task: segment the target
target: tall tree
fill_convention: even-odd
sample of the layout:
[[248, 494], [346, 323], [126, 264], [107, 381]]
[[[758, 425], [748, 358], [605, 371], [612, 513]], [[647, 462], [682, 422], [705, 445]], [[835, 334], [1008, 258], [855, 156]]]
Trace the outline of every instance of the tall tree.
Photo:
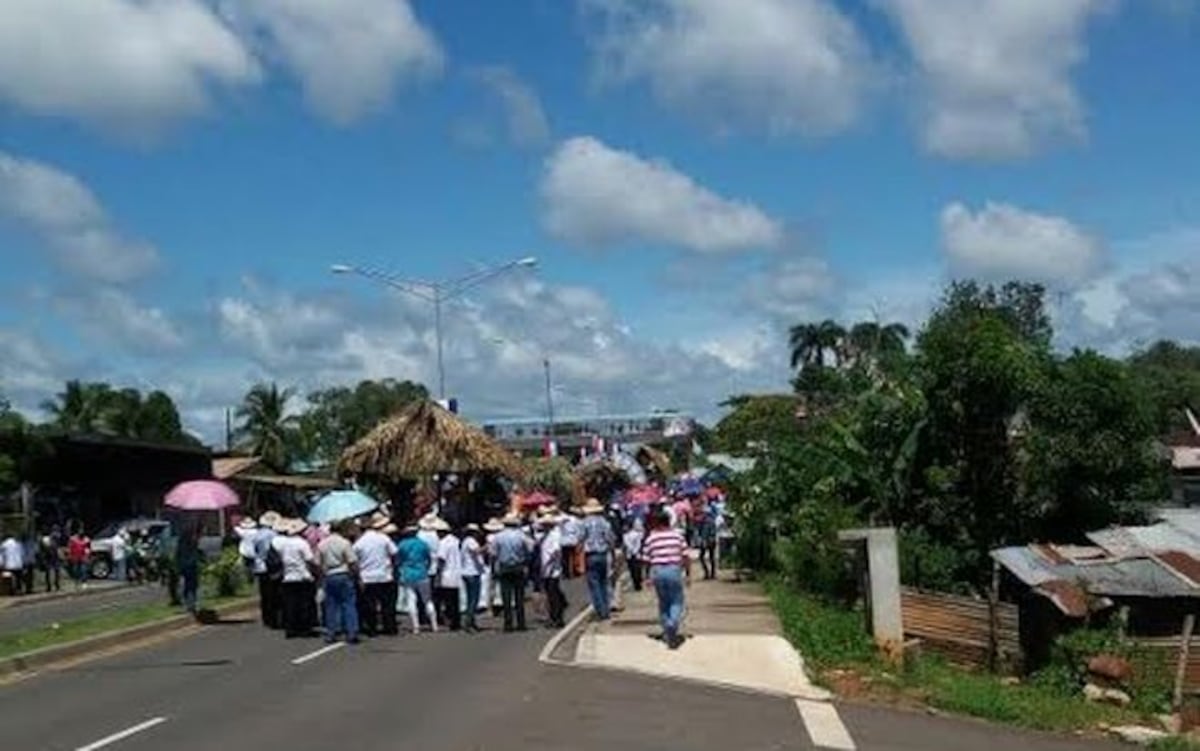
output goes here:
[[789, 336], [791, 351], [791, 368], [796, 369], [820, 364], [822, 360], [822, 349], [819, 326], [811, 323], [794, 325], [790, 330]]
[[75, 433], [96, 433], [103, 430], [105, 423], [105, 413], [111, 388], [107, 383], [85, 383], [78, 380], [71, 380], [66, 383], [63, 391], [56, 395], [55, 399], [44, 401], [41, 408], [50, 415], [53, 427], [63, 431]]
[[266, 465], [279, 472], [287, 471], [291, 459], [292, 435], [298, 421], [298, 416], [289, 413], [289, 404], [295, 392], [289, 388], [281, 389], [275, 382], [258, 384], [252, 387], [237, 410], [238, 425], [236, 436], [240, 448], [261, 458]]
[[832, 355], [837, 366], [841, 367], [846, 361], [848, 355], [847, 344], [847, 333], [844, 327], [835, 321], [830, 319], [819, 324], [817, 337], [820, 344], [821, 360], [825, 362], [827, 355]]
[[1130, 359], [1130, 364], [1143, 389], [1149, 397], [1152, 421], [1159, 435], [1165, 437], [1192, 432], [1183, 408], [1189, 407], [1196, 411], [1200, 410], [1200, 347], [1185, 347], [1173, 341], [1159, 341], [1146, 349], [1134, 354]]
[[925, 524], [944, 540], [961, 543], [970, 566], [982, 581], [987, 570], [988, 551], [998, 544], [1026, 540], [1031, 510], [1018, 508], [1018, 464], [1011, 428], [1035, 391], [1042, 368], [1048, 357], [1049, 332], [1041, 324], [1045, 317], [1037, 290], [1005, 286], [1006, 293], [968, 283], [953, 285], [920, 334], [918, 345], [922, 389], [928, 404], [926, 492]]
[[301, 433], [305, 444], [298, 454], [302, 458], [323, 462], [335, 462], [344, 449], [361, 438], [378, 424], [414, 401], [428, 398], [429, 394], [425, 386], [413, 382], [385, 379], [380, 381], [364, 380], [353, 388], [337, 387], [314, 392], [308, 396], [309, 407], [301, 418]]

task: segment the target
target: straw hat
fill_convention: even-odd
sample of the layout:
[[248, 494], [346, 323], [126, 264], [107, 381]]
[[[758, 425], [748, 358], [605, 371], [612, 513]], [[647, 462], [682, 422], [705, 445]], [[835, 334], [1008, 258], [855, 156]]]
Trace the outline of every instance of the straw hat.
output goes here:
[[402, 533], [407, 534], [414, 534], [418, 532], [421, 528], [416, 524], [408, 524], [402, 529]]
[[581, 512], [586, 515], [602, 514], [605, 510], [602, 504], [596, 498], [589, 498], [581, 509]]
[[439, 532], [448, 532], [452, 531], [451, 525], [446, 521], [438, 517], [434, 522], [433, 530]]
[[253, 519], [249, 517], [244, 518], [238, 523], [237, 528], [244, 530], [253, 530], [258, 528], [258, 523]]
[[494, 533], [504, 530], [504, 525], [498, 518], [491, 518], [482, 527], [485, 532]]
[[501, 523], [506, 527], [517, 527], [521, 526], [522, 522], [520, 515], [511, 512], [504, 516]]
[[376, 513], [369, 519], [368, 526], [372, 529], [377, 530], [381, 530], [390, 525], [391, 521], [389, 517], [380, 513]]
[[433, 514], [427, 514], [420, 519], [418, 523], [418, 529], [428, 531], [437, 529], [437, 523], [439, 520], [437, 516]]
[[475, 523], [470, 523], [463, 528], [467, 532], [472, 532], [476, 533], [482, 531], [479, 525]]
[[536, 521], [537, 524], [544, 527], [550, 527], [555, 526], [560, 523], [561, 519], [556, 514], [546, 514], [539, 517]]
[[400, 530], [398, 526], [390, 522], [382, 528], [382, 532], [386, 535], [390, 536], [398, 534]]
[[273, 511], [268, 511], [261, 515], [259, 519], [259, 525], [263, 527], [274, 528], [277, 523], [282, 520], [282, 516], [278, 512], [271, 510]]
[[288, 535], [292, 520], [283, 517], [277, 514], [275, 519], [271, 527], [274, 533]]

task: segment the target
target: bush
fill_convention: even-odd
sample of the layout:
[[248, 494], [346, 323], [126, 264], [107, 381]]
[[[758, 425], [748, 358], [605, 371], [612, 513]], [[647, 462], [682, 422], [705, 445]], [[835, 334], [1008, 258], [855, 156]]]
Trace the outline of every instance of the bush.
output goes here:
[[216, 596], [224, 598], [238, 596], [246, 582], [245, 566], [236, 547], [228, 547], [223, 549], [219, 557], [215, 560], [205, 564], [203, 571], [203, 577], [205, 588]]

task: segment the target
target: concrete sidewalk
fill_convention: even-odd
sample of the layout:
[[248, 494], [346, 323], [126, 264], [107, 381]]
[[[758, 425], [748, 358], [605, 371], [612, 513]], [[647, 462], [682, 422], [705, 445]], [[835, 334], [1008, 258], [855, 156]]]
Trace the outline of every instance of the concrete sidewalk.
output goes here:
[[576, 664], [711, 684], [724, 687], [813, 700], [829, 700], [830, 694], [809, 681], [802, 658], [782, 635], [781, 627], [764, 593], [756, 583], [735, 582], [730, 572], [715, 581], [696, 581], [686, 592], [687, 608], [683, 631], [689, 639], [677, 652], [651, 637], [660, 633], [656, 597], [651, 589], [624, 592], [624, 609], [606, 623], [587, 623], [574, 651]]

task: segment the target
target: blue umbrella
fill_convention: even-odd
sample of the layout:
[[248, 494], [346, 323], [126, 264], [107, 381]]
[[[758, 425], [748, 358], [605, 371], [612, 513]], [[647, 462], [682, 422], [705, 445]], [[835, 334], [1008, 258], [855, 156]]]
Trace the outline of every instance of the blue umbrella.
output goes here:
[[376, 510], [379, 506], [378, 502], [358, 490], [340, 490], [330, 492], [320, 498], [310, 510], [307, 516], [307, 521], [312, 524], [333, 523], [366, 515]]

